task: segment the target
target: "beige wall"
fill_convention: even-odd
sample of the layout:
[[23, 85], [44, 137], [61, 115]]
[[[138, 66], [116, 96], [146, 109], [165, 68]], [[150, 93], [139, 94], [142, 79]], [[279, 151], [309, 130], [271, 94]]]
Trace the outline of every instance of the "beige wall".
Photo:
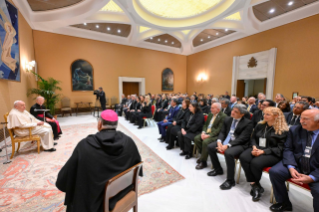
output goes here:
[[61, 86], [63, 95], [71, 98], [72, 107], [75, 107], [74, 102], [81, 101], [89, 101], [94, 102], [95, 98], [92, 91], [88, 92], [72, 92], [71, 85], [71, 71], [70, 69], [72, 62], [78, 59], [83, 59], [92, 64], [94, 71], [94, 86], [96, 90], [101, 85], [108, 97], [114, 96], [118, 97], [119, 92], [118, 87], [118, 77], [138, 77], [146, 79], [146, 92], [157, 93], [161, 93], [161, 74], [164, 69], [168, 67], [173, 70], [175, 77], [175, 86], [174, 91], [186, 92], [186, 56], [179, 55], [144, 49], [103, 42], [49, 33], [38, 31], [34, 31], [34, 41], [36, 60], [38, 64], [38, 70], [40, 75], [45, 78], [52, 77], [62, 82]]
[[[5, 121], [3, 116], [5, 113], [10, 111], [12, 107], [15, 100], [22, 100], [26, 102], [27, 109], [29, 109], [33, 103], [33, 98], [31, 97], [28, 98], [26, 94], [28, 89], [32, 87], [36, 87], [36, 82], [33, 75], [24, 71], [20, 64], [21, 76], [21, 82], [17, 82], [5, 80], [0, 80], [0, 121]], [[30, 61], [34, 60], [34, 52], [33, 43], [32, 30], [20, 12], [19, 15], [19, 24], [20, 56], [20, 62], [26, 61], [30, 62]]]
[[[299, 94], [308, 95], [318, 98], [319, 60], [318, 52], [319, 48], [319, 44], [318, 40], [319, 36], [319, 14], [305, 19], [270, 30], [236, 41], [217, 47], [198, 53], [187, 57], [187, 92], [190, 93], [196, 91], [199, 93], [212, 93], [216, 95], [224, 94], [226, 90], [230, 92], [231, 88], [233, 57], [245, 55], [267, 50], [273, 48], [277, 48], [277, 58], [275, 79], [274, 90], [274, 94], [280, 92], [290, 99], [292, 98], [292, 92], [299, 92]], [[208, 82], [197, 82], [196, 79], [201, 72], [206, 72], [209, 77]]]

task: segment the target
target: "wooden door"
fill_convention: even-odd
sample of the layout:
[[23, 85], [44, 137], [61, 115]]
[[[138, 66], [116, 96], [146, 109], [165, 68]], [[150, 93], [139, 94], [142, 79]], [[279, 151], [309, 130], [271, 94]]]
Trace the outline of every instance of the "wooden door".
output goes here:
[[123, 94], [125, 94], [125, 96], [133, 94], [139, 95], [139, 83], [135, 82], [123, 82]]
[[237, 80], [237, 85], [236, 96], [240, 98], [240, 100], [243, 96], [244, 98], [245, 92], [245, 84], [244, 80]]
[[264, 81], [264, 90], [263, 92], [266, 96], [266, 92], [267, 82], [267, 78], [265, 78]]

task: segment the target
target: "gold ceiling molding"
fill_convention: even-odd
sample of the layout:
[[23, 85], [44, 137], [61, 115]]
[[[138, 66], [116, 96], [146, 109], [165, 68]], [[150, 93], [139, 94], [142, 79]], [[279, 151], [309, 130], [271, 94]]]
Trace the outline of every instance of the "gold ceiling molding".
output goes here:
[[151, 29], [151, 28], [146, 27], [142, 26], [140, 26], [139, 31], [141, 33]]
[[238, 12], [236, 13], [231, 15], [223, 19], [227, 20], [231, 20], [240, 21], [241, 19], [241, 17], [240, 12]]
[[163, 17], [166, 18], [182, 18], [195, 16], [199, 14], [203, 13], [207, 11], [222, 1], [220, 0], [139, 0], [142, 6], [148, 11], [157, 16]]
[[113, 0], [109, 0], [111, 1], [103, 7], [100, 11], [106, 11], [115, 12], [119, 12], [124, 13], [124, 12]]

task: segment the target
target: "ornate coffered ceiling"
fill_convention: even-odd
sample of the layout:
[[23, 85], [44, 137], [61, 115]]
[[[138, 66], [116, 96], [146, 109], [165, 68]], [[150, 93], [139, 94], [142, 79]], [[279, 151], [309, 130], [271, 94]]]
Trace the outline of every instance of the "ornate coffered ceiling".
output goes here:
[[43, 31], [66, 35], [126, 45], [185, 55], [189, 55], [273, 28], [314, 15], [319, 13], [319, 0], [313, 0], [188, 0], [74, 0], [12, 0], [33, 29]]

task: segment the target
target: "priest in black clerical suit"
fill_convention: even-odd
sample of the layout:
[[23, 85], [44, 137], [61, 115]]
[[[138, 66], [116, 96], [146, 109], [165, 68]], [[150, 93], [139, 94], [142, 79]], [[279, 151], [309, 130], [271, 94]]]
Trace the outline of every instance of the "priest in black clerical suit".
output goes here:
[[[36, 104], [33, 105], [30, 109], [30, 113], [36, 118], [42, 121], [44, 121], [44, 117], [43, 116], [44, 112], [39, 111], [35, 111], [35, 109], [45, 109], [47, 108], [43, 105], [44, 101], [44, 97], [40, 96], [38, 96], [36, 100]], [[52, 128], [54, 136], [54, 140], [55, 140], [59, 139], [59, 135], [63, 134], [62, 133], [62, 131], [59, 125], [59, 122], [48, 112], [46, 112], [45, 115], [46, 121]]]
[[[142, 160], [136, 145], [132, 139], [120, 131], [116, 131], [118, 120], [117, 114], [112, 110], [106, 110], [101, 113], [101, 117], [98, 123], [98, 128], [99, 132], [93, 135], [90, 135], [79, 142], [72, 155], [60, 171], [57, 178], [56, 185], [59, 190], [66, 193], [64, 203], [67, 207], [67, 212], [104, 212], [104, 202], [105, 186], [108, 180], [137, 164]], [[110, 199], [108, 210], [112, 211], [118, 201], [133, 189], [133, 186], [129, 186], [119, 193]], [[142, 176], [142, 170], [139, 175]]]

